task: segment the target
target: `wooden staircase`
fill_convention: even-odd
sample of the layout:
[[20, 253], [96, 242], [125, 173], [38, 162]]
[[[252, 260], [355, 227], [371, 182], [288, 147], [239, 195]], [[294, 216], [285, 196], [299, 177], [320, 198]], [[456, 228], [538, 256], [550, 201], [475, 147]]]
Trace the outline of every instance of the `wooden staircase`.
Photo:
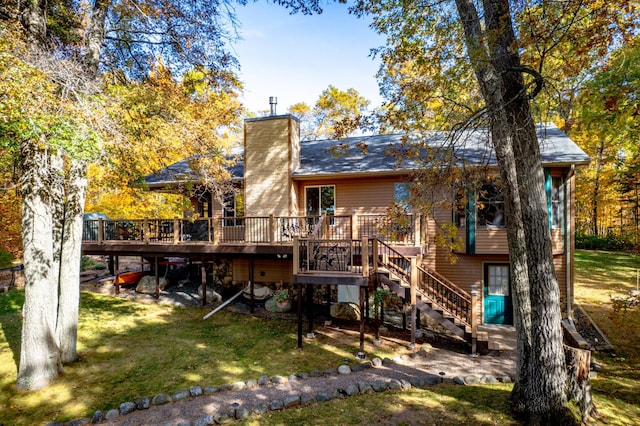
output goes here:
[[[383, 284], [400, 297], [415, 304], [417, 310], [424, 313], [453, 334], [470, 343], [472, 342], [472, 299], [471, 295], [435, 271], [418, 265], [415, 257], [408, 258], [383, 242], [379, 241], [374, 246], [373, 270], [379, 283]], [[481, 349], [486, 345], [480, 344]]]

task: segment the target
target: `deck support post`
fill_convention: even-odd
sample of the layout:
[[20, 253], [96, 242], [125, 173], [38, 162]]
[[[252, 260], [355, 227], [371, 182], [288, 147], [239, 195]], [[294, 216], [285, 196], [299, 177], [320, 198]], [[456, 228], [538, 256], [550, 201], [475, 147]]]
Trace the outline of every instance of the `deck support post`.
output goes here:
[[268, 232], [269, 238], [268, 236], [270, 245], [275, 243], [276, 231], [276, 222], [274, 214], [270, 214], [269, 217], [269, 223], [268, 221], [269, 227], [269, 234]]
[[115, 258], [115, 282], [116, 284], [115, 289], [115, 293], [116, 295], [119, 294], [120, 290], [119, 278], [119, 256], [116, 255]]
[[159, 286], [159, 276], [158, 257], [154, 255], [154, 263], [155, 283], [155, 298], [159, 300], [159, 291], [160, 293]]
[[202, 296], [202, 306], [206, 306], [207, 302], [207, 289], [206, 285], [207, 283], [206, 270], [206, 266], [205, 261], [206, 260], [202, 259], [201, 266], [201, 274]]
[[298, 330], [298, 349], [302, 349], [302, 327], [303, 329], [302, 320], [302, 296], [303, 298], [302, 284], [298, 282], [297, 287], [298, 298], [297, 302]]
[[477, 340], [479, 317], [479, 308], [478, 304], [479, 300], [479, 288], [478, 284], [472, 284], [471, 289], [471, 320], [472, 354], [474, 357], [477, 353]]
[[364, 308], [365, 302], [365, 287], [361, 285], [359, 289], [360, 315], [360, 349], [357, 355], [358, 359], [364, 359], [366, 356], [364, 350], [364, 344], [365, 322]]
[[313, 337], [313, 288], [310, 284], [306, 284], [306, 302], [308, 321], [308, 328], [307, 337]]
[[250, 299], [250, 313], [254, 314], [255, 308], [255, 301], [254, 292], [255, 288], [254, 281], [254, 259], [252, 256], [249, 260], [249, 285], [251, 294]]
[[173, 221], [173, 244], [177, 245], [180, 240], [180, 236], [181, 232], [180, 227], [180, 222], [178, 218], [174, 218]]
[[150, 239], [149, 234], [149, 222], [147, 218], [144, 218], [143, 223], [143, 240], [145, 243], [149, 243]]
[[417, 308], [416, 304], [417, 300], [418, 270], [417, 265], [417, 257], [411, 257], [411, 284], [410, 288], [411, 308], [411, 342], [410, 346], [412, 349], [416, 347], [416, 336], [417, 322], [416, 320]]

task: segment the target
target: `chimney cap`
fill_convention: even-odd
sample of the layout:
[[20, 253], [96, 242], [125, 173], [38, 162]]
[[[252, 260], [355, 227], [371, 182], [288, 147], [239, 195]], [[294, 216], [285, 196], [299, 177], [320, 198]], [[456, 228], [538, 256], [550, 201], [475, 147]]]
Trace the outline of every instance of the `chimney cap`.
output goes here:
[[273, 96], [270, 96], [269, 98], [270, 110], [270, 115], [274, 116], [275, 114], [276, 116], [277, 97]]

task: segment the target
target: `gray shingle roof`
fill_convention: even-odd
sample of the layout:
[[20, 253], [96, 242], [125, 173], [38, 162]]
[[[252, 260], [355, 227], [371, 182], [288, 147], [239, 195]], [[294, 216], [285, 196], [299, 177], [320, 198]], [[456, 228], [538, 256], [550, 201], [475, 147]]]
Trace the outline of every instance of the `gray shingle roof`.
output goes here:
[[[295, 178], [308, 178], [316, 176], [343, 174], [347, 175], [374, 174], [407, 173], [420, 167], [419, 161], [406, 159], [399, 163], [393, 152], [407, 151], [401, 134], [388, 135], [363, 136], [334, 140], [301, 141], [300, 167], [292, 173]], [[485, 128], [457, 133], [454, 145], [447, 139], [447, 133], [435, 132], [428, 136], [426, 141], [429, 146], [437, 148], [448, 146], [454, 146], [454, 153], [459, 162], [463, 161], [468, 165], [496, 165], [495, 157], [489, 143], [488, 133]], [[553, 124], [542, 124], [537, 126], [543, 166], [565, 166], [573, 164], [580, 165], [588, 164], [590, 158], [565, 134]], [[174, 183], [178, 180], [196, 182], [197, 178], [191, 170], [188, 159], [180, 161], [145, 178], [146, 183], [152, 188]], [[242, 178], [244, 174], [244, 164], [240, 161], [230, 169], [233, 178]], [[346, 151], [336, 155], [332, 154], [331, 147], [346, 146]], [[357, 147], [366, 145], [366, 153]]]

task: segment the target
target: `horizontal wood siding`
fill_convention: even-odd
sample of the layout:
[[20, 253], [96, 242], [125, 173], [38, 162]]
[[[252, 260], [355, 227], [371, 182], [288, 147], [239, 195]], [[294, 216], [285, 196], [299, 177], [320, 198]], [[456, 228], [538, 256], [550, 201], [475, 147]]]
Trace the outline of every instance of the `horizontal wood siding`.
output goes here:
[[[291, 260], [265, 259], [254, 259], [254, 282], [259, 283], [277, 283], [281, 281], [285, 283], [293, 283], [293, 265]], [[233, 260], [233, 280], [245, 282], [249, 281], [249, 259], [241, 258]]]
[[475, 254], [506, 254], [510, 251], [508, 249], [507, 234], [506, 229], [503, 228], [499, 229], [490, 229], [476, 228], [475, 247]]

